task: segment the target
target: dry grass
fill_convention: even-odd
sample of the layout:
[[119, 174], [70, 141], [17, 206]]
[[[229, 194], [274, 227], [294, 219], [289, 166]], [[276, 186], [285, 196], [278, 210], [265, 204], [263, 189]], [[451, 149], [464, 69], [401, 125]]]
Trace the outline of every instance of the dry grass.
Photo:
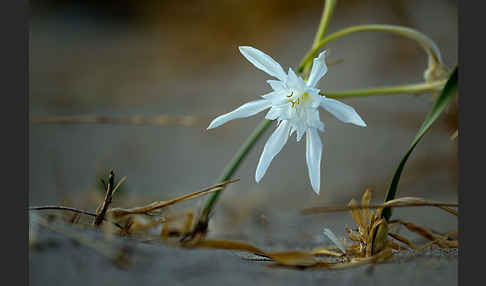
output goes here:
[[[114, 194], [125, 178], [115, 184], [113, 171], [111, 171], [108, 183], [104, 183], [106, 188], [106, 195], [99, 205], [96, 213], [63, 206], [52, 206], [30, 207], [30, 211], [49, 210], [69, 211], [74, 213], [67, 223], [78, 224], [80, 215], [87, 215], [96, 219], [86, 227], [100, 227], [107, 239], [104, 243], [87, 240], [78, 233], [67, 231], [52, 225], [49, 220], [36, 216], [35, 220], [38, 224], [51, 230], [63, 233], [100, 252], [122, 267], [129, 265], [123, 251], [112, 250], [109, 246], [110, 238], [114, 235], [131, 237], [143, 242], [156, 242], [188, 249], [206, 248], [246, 252], [272, 262], [270, 265], [288, 267], [342, 269], [381, 262], [389, 259], [398, 251], [410, 249], [422, 250], [433, 245], [443, 248], [458, 248], [458, 241], [452, 238], [457, 232], [441, 235], [437, 235], [423, 226], [400, 220], [387, 221], [380, 216], [384, 207], [413, 207], [434, 206], [457, 216], [457, 211], [452, 208], [458, 204], [443, 203], [428, 201], [420, 198], [408, 197], [396, 199], [381, 205], [371, 205], [372, 190], [366, 190], [359, 205], [354, 199], [345, 207], [327, 207], [306, 209], [301, 212], [306, 215], [318, 213], [349, 210], [356, 225], [354, 229], [344, 226], [349, 240], [337, 238], [331, 230], [325, 228], [324, 232], [336, 246], [332, 248], [319, 247], [310, 251], [292, 250], [277, 252], [265, 251], [245, 242], [226, 240], [206, 239], [206, 228], [202, 228], [198, 223], [198, 219], [193, 210], [186, 211], [179, 213], [162, 211], [173, 205], [217, 191], [224, 189], [226, 185], [238, 181], [231, 180], [166, 201], [156, 201], [145, 205], [128, 208], [111, 208], [110, 204]], [[402, 226], [426, 239], [430, 242], [422, 246], [417, 246], [404, 236], [389, 231], [389, 224]], [[35, 238], [35, 228], [31, 227], [33, 231], [30, 237]], [[155, 229], [160, 229], [155, 235], [153, 235]], [[31, 226], [35, 226], [35, 222], [31, 221]], [[29, 243], [33, 248], [36, 243]]]

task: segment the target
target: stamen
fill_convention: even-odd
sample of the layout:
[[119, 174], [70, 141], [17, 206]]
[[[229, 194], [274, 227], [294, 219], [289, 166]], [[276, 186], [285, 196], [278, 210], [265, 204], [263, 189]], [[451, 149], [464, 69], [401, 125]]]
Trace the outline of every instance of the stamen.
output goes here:
[[[297, 100], [291, 100], [289, 99], [290, 104], [291, 102], [291, 104], [292, 109], [295, 105], [295, 104], [299, 105], [300, 103], [300, 98], [295, 99]], [[291, 94], [286, 97], [291, 98], [293, 95], [293, 91]]]
[[[293, 108], [296, 102], [298, 105], [298, 98], [297, 101], [293, 101], [289, 99], [290, 104], [291, 102], [291, 107]], [[291, 98], [293, 96], [293, 92], [291, 92], [291, 94], [286, 97]]]

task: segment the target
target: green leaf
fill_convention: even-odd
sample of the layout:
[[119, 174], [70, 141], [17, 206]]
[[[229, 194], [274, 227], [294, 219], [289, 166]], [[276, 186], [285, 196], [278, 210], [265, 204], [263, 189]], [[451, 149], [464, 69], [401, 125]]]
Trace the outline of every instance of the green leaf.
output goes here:
[[[385, 202], [386, 202], [395, 198], [400, 177], [406, 163], [410, 155], [416, 146], [429, 129], [433, 123], [457, 94], [458, 81], [457, 66], [456, 66], [450, 76], [436, 101], [426, 117], [415, 137], [409, 149], [400, 162], [394, 174], [386, 194]], [[388, 221], [391, 215], [391, 208], [385, 208], [382, 213], [382, 216]]]

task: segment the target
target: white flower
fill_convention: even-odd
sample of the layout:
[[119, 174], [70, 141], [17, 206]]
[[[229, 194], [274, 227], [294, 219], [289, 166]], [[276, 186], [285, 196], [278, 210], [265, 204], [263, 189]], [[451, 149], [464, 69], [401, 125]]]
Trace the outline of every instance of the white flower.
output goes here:
[[315, 192], [319, 195], [320, 185], [320, 170], [322, 151], [322, 144], [317, 130], [324, 131], [324, 124], [320, 120], [318, 106], [322, 107], [343, 122], [350, 123], [360, 126], [367, 126], [353, 108], [336, 100], [319, 95], [320, 90], [315, 87], [317, 83], [327, 72], [327, 67], [325, 63], [325, 52], [320, 53], [314, 60], [311, 72], [307, 81], [297, 76], [291, 68], [286, 74], [281, 66], [269, 56], [253, 47], [243, 46], [238, 47], [243, 56], [259, 69], [278, 79], [267, 81], [274, 91], [262, 96], [262, 99], [249, 102], [229, 113], [219, 116], [210, 123], [208, 130], [217, 127], [233, 119], [244, 118], [254, 115], [266, 109], [270, 108], [265, 118], [271, 120], [277, 119], [279, 125], [266, 143], [258, 164], [255, 177], [257, 183], [261, 180], [274, 157], [278, 154], [292, 134], [296, 132], [298, 142], [306, 133], [306, 158], [311, 184]]

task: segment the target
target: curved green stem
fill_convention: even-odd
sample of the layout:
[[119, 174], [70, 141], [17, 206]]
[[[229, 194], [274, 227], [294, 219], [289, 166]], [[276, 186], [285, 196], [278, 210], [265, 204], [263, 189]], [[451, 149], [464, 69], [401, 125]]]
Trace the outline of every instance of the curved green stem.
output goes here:
[[440, 80], [429, 83], [424, 83], [412, 84], [373, 88], [352, 90], [346, 91], [336, 92], [332, 92], [320, 93], [329, 98], [334, 98], [336, 99], [352, 97], [364, 97], [374, 95], [399, 94], [420, 94], [424, 93], [437, 91], [441, 89], [444, 85], [446, 81], [444, 80]]
[[[326, 31], [332, 15], [337, 1], [335, 0], [326, 0], [324, 6], [322, 14], [320, 23], [313, 42], [311, 50], [312, 50], [317, 47], [324, 36]], [[305, 68], [305, 72], [307, 72], [310, 68], [311, 67], [310, 63], [308, 63]]]
[[331, 18], [333, 12], [336, 5], [336, 0], [326, 0], [324, 6], [322, 16], [321, 15], [321, 20], [312, 45], [312, 48], [316, 47], [324, 36]]
[[[222, 182], [228, 180], [234, 174], [241, 163], [248, 153], [268, 127], [271, 125], [271, 120], [264, 119], [253, 131], [234, 156], [230, 162], [226, 166], [218, 180], [218, 182]], [[210, 212], [218, 198], [221, 192], [222, 191], [217, 191], [208, 199], [203, 209], [202, 213], [202, 217], [207, 218]]]
[[406, 37], [416, 41], [420, 44], [429, 56], [429, 70], [431, 65], [435, 68], [444, 66], [441, 57], [440, 52], [436, 44], [427, 36], [413, 29], [405, 27], [392, 25], [380, 25], [374, 24], [372, 25], [362, 25], [350, 27], [339, 31], [332, 34], [319, 41], [308, 53], [301, 62], [298, 71], [303, 72], [307, 66], [317, 54], [319, 50], [329, 43], [341, 37], [354, 33], [371, 31], [392, 33]]

